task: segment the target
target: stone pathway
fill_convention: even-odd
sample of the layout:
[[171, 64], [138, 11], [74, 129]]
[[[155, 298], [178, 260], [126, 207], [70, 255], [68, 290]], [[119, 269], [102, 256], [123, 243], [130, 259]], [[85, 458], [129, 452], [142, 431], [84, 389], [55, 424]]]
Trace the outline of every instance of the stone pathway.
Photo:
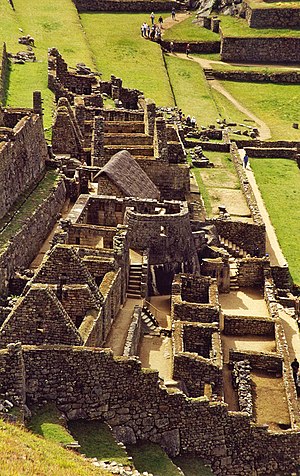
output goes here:
[[[171, 16], [168, 17], [164, 19], [162, 31], [162, 37], [164, 32], [164, 31], [171, 28], [172, 27], [177, 24], [180, 23], [190, 16], [190, 13], [186, 12], [179, 12], [181, 13], [176, 13], [176, 16], [174, 21]], [[163, 14], [162, 17], [164, 18]]]
[[142, 299], [135, 299], [127, 298], [127, 299], [124, 305], [120, 310], [117, 316], [112, 325], [111, 329], [103, 346], [112, 349], [115, 356], [123, 356], [124, 347], [134, 308], [135, 304], [136, 305], [142, 306]]

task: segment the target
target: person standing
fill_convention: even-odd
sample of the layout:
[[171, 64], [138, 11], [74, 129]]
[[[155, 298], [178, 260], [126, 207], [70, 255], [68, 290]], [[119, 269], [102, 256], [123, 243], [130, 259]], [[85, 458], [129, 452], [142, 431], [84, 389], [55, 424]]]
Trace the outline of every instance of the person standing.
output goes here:
[[173, 6], [171, 13], [172, 20], [176, 21], [175, 20], [176, 12], [174, 7]]
[[151, 23], [153, 25], [154, 25], [155, 15], [153, 11], [150, 15]]
[[297, 377], [299, 369], [299, 363], [296, 357], [295, 357], [292, 363], [291, 364], [292, 369], [293, 373], [294, 380], [295, 382], [297, 381]]
[[169, 48], [171, 55], [173, 53], [174, 49], [174, 44], [171, 40]]
[[243, 159], [243, 167], [246, 169], [248, 165], [249, 159], [248, 155], [247, 154], [246, 152]]
[[186, 53], [187, 57], [189, 57], [190, 51], [190, 45], [189, 42], [186, 46]]
[[162, 30], [163, 19], [161, 15], [158, 20], [159, 25]]

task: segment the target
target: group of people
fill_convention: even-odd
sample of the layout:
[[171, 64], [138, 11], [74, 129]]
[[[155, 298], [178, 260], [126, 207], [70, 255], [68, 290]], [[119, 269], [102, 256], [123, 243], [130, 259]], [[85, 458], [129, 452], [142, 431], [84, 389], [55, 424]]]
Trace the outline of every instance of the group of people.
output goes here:
[[[155, 23], [155, 13], [151, 11], [150, 18], [150, 24], [147, 24], [147, 22], [142, 23], [141, 28], [140, 27], [142, 37], [146, 38], [150, 38], [152, 40], [160, 41], [163, 27], [163, 17], [160, 15], [158, 19], [158, 24]], [[175, 20], [176, 14], [175, 8], [172, 8], [171, 15], [172, 19]]]
[[155, 40], [159, 41], [161, 38], [161, 33], [162, 25], [161, 27], [163, 20], [161, 16], [159, 19], [160, 20], [161, 18], [161, 22], [159, 21], [159, 26], [154, 23], [151, 24], [151, 26], [144, 22], [141, 27], [141, 33], [142, 37], [146, 38], [150, 38], [151, 40]]

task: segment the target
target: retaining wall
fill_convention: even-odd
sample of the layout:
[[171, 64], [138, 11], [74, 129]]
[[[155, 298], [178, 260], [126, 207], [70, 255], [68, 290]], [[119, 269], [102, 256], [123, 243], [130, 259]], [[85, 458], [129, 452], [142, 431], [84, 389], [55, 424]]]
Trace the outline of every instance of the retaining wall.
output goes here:
[[243, 2], [246, 8], [245, 13], [247, 22], [251, 28], [268, 28], [273, 29], [280, 28], [291, 29], [300, 27], [300, 8], [293, 8], [283, 7], [275, 8], [251, 8], [247, 2]]
[[9, 71], [9, 62], [6, 49], [6, 45], [4, 42], [3, 46], [2, 51], [0, 55], [0, 104], [2, 103], [3, 105], [5, 97], [6, 93], [6, 84]]
[[79, 12], [92, 11], [101, 11], [106, 12], [110, 11], [121, 12], [149, 12], [149, 16], [152, 11], [157, 12], [171, 12], [172, 8], [175, 8], [177, 11], [183, 8], [184, 4], [174, 0], [173, 1], [169, 0], [164, 1], [154, 0], [156, 1], [146, 0], [125, 0], [121, 2], [114, 0], [73, 0], [77, 9]]
[[222, 61], [231, 61], [253, 63], [300, 63], [300, 38], [292, 37], [240, 37], [230, 37], [222, 36], [221, 43], [221, 57]]

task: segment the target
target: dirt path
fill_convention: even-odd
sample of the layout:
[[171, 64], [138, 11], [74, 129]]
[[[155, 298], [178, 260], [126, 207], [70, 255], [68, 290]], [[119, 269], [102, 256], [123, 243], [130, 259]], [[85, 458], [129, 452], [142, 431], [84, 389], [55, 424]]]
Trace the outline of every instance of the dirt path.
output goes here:
[[[271, 132], [267, 124], [253, 114], [250, 110], [245, 107], [232, 96], [223, 86], [219, 81], [215, 80], [210, 80], [209, 83], [213, 88], [219, 92], [224, 96], [240, 111], [244, 114], [251, 118], [258, 126], [261, 141], [262, 140], [266, 140], [271, 138]], [[181, 53], [175, 53], [173, 55], [182, 59], [193, 61], [198, 63], [201, 67], [205, 67], [209, 68], [211, 61], [205, 59], [199, 58], [195, 58], [191, 57], [187, 58], [185, 54]]]
[[176, 13], [176, 16], [174, 21], [171, 16], [165, 18], [162, 26], [162, 37], [164, 32], [164, 31], [169, 29], [175, 25], [183, 21], [190, 16], [190, 13], [184, 12], [180, 13]]

